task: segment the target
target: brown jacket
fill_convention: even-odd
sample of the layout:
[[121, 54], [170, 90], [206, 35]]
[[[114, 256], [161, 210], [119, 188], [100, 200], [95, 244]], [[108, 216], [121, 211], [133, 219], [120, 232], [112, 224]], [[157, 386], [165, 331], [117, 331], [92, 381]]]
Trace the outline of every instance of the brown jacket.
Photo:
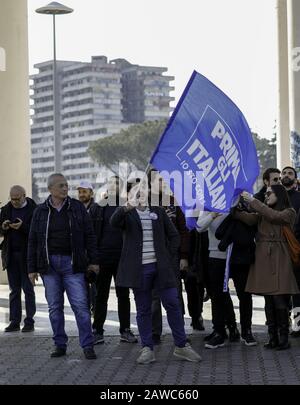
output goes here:
[[266, 295], [295, 294], [299, 293], [299, 291], [293, 270], [293, 265], [290, 256], [287, 243], [282, 231], [282, 226], [285, 225], [293, 226], [296, 216], [294, 209], [290, 208], [281, 211], [277, 211], [269, 207], [255, 198], [249, 205], [257, 212], [255, 213], [240, 212], [236, 211], [235, 217], [250, 225], [258, 224], [258, 231], [256, 237], [256, 242], [255, 261], [250, 269], [246, 287], [246, 291], [252, 293]]

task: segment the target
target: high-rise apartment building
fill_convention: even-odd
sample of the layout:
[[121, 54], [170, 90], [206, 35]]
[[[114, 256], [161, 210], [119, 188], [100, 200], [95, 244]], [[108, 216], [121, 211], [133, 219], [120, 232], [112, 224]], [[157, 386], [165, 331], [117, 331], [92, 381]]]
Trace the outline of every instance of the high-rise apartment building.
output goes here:
[[90, 180], [95, 186], [99, 169], [99, 165], [92, 161], [87, 152], [90, 143], [102, 137], [113, 135], [132, 124], [157, 119], [168, 118], [171, 110], [170, 103], [172, 99], [169, 94], [173, 89], [170, 84], [174, 77], [162, 75], [168, 69], [157, 67], [145, 67], [131, 64], [123, 59], [117, 59], [109, 62], [105, 56], [95, 56], [90, 63], [71, 61], [57, 61], [57, 68], [58, 91], [57, 100], [59, 113], [56, 117], [60, 129], [59, 140], [59, 149], [54, 144], [53, 97], [53, 65], [52, 61], [41, 63], [34, 66], [40, 71], [31, 77], [33, 94], [31, 96], [33, 103], [31, 107], [33, 111], [31, 131], [32, 171], [34, 179], [39, 191], [39, 197], [43, 200], [48, 194], [46, 181], [49, 174], [53, 173], [58, 160], [62, 171], [66, 176], [73, 191], [82, 179]]

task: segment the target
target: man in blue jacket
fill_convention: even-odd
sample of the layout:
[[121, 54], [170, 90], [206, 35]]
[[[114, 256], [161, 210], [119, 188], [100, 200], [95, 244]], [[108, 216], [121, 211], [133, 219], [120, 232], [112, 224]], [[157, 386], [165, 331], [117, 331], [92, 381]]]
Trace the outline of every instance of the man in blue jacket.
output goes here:
[[33, 285], [40, 274], [44, 283], [46, 298], [48, 303], [50, 320], [54, 336], [55, 348], [50, 357], [59, 357], [66, 354], [67, 343], [68, 339], [64, 327], [64, 291], [66, 291], [71, 307], [75, 314], [79, 335], [80, 344], [87, 359], [95, 359], [96, 355], [93, 348], [94, 342], [91, 325], [91, 315], [89, 310], [87, 290], [84, 274], [88, 271], [98, 273], [99, 269], [97, 256], [96, 239], [93, 229], [91, 220], [83, 204], [77, 200], [68, 197], [68, 184], [63, 174], [52, 174], [48, 179], [48, 187], [50, 195], [45, 202], [37, 207], [34, 213], [29, 235], [28, 256], [28, 272]]

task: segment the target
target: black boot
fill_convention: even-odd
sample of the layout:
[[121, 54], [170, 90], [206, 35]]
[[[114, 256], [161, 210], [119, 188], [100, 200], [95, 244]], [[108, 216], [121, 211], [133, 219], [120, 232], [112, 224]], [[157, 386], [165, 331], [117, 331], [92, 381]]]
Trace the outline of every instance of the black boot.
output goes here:
[[279, 336], [279, 346], [278, 344], [277, 350], [285, 350], [289, 348], [290, 348], [289, 339], [288, 341], [289, 335], [289, 318], [287, 309], [277, 309], [276, 311], [278, 324]]
[[277, 347], [278, 347], [279, 343], [277, 326], [276, 319], [275, 309], [270, 301], [266, 299], [265, 309], [266, 319], [266, 323], [268, 326], [269, 341], [268, 342], [264, 344], [264, 347], [268, 349], [273, 349]]
[[277, 348], [279, 344], [278, 333], [276, 325], [268, 325], [269, 342], [268, 340], [268, 342], [264, 344], [264, 347], [268, 349], [273, 349]]

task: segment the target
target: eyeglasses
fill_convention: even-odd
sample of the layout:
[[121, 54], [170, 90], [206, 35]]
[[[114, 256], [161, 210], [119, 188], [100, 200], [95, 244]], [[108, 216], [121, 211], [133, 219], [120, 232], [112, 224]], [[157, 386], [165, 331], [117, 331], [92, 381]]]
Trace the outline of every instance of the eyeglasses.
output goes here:
[[19, 197], [21, 198], [11, 198], [11, 202], [20, 202], [21, 201], [23, 197]]
[[56, 187], [58, 189], [68, 188], [68, 183], [57, 183], [52, 187]]

